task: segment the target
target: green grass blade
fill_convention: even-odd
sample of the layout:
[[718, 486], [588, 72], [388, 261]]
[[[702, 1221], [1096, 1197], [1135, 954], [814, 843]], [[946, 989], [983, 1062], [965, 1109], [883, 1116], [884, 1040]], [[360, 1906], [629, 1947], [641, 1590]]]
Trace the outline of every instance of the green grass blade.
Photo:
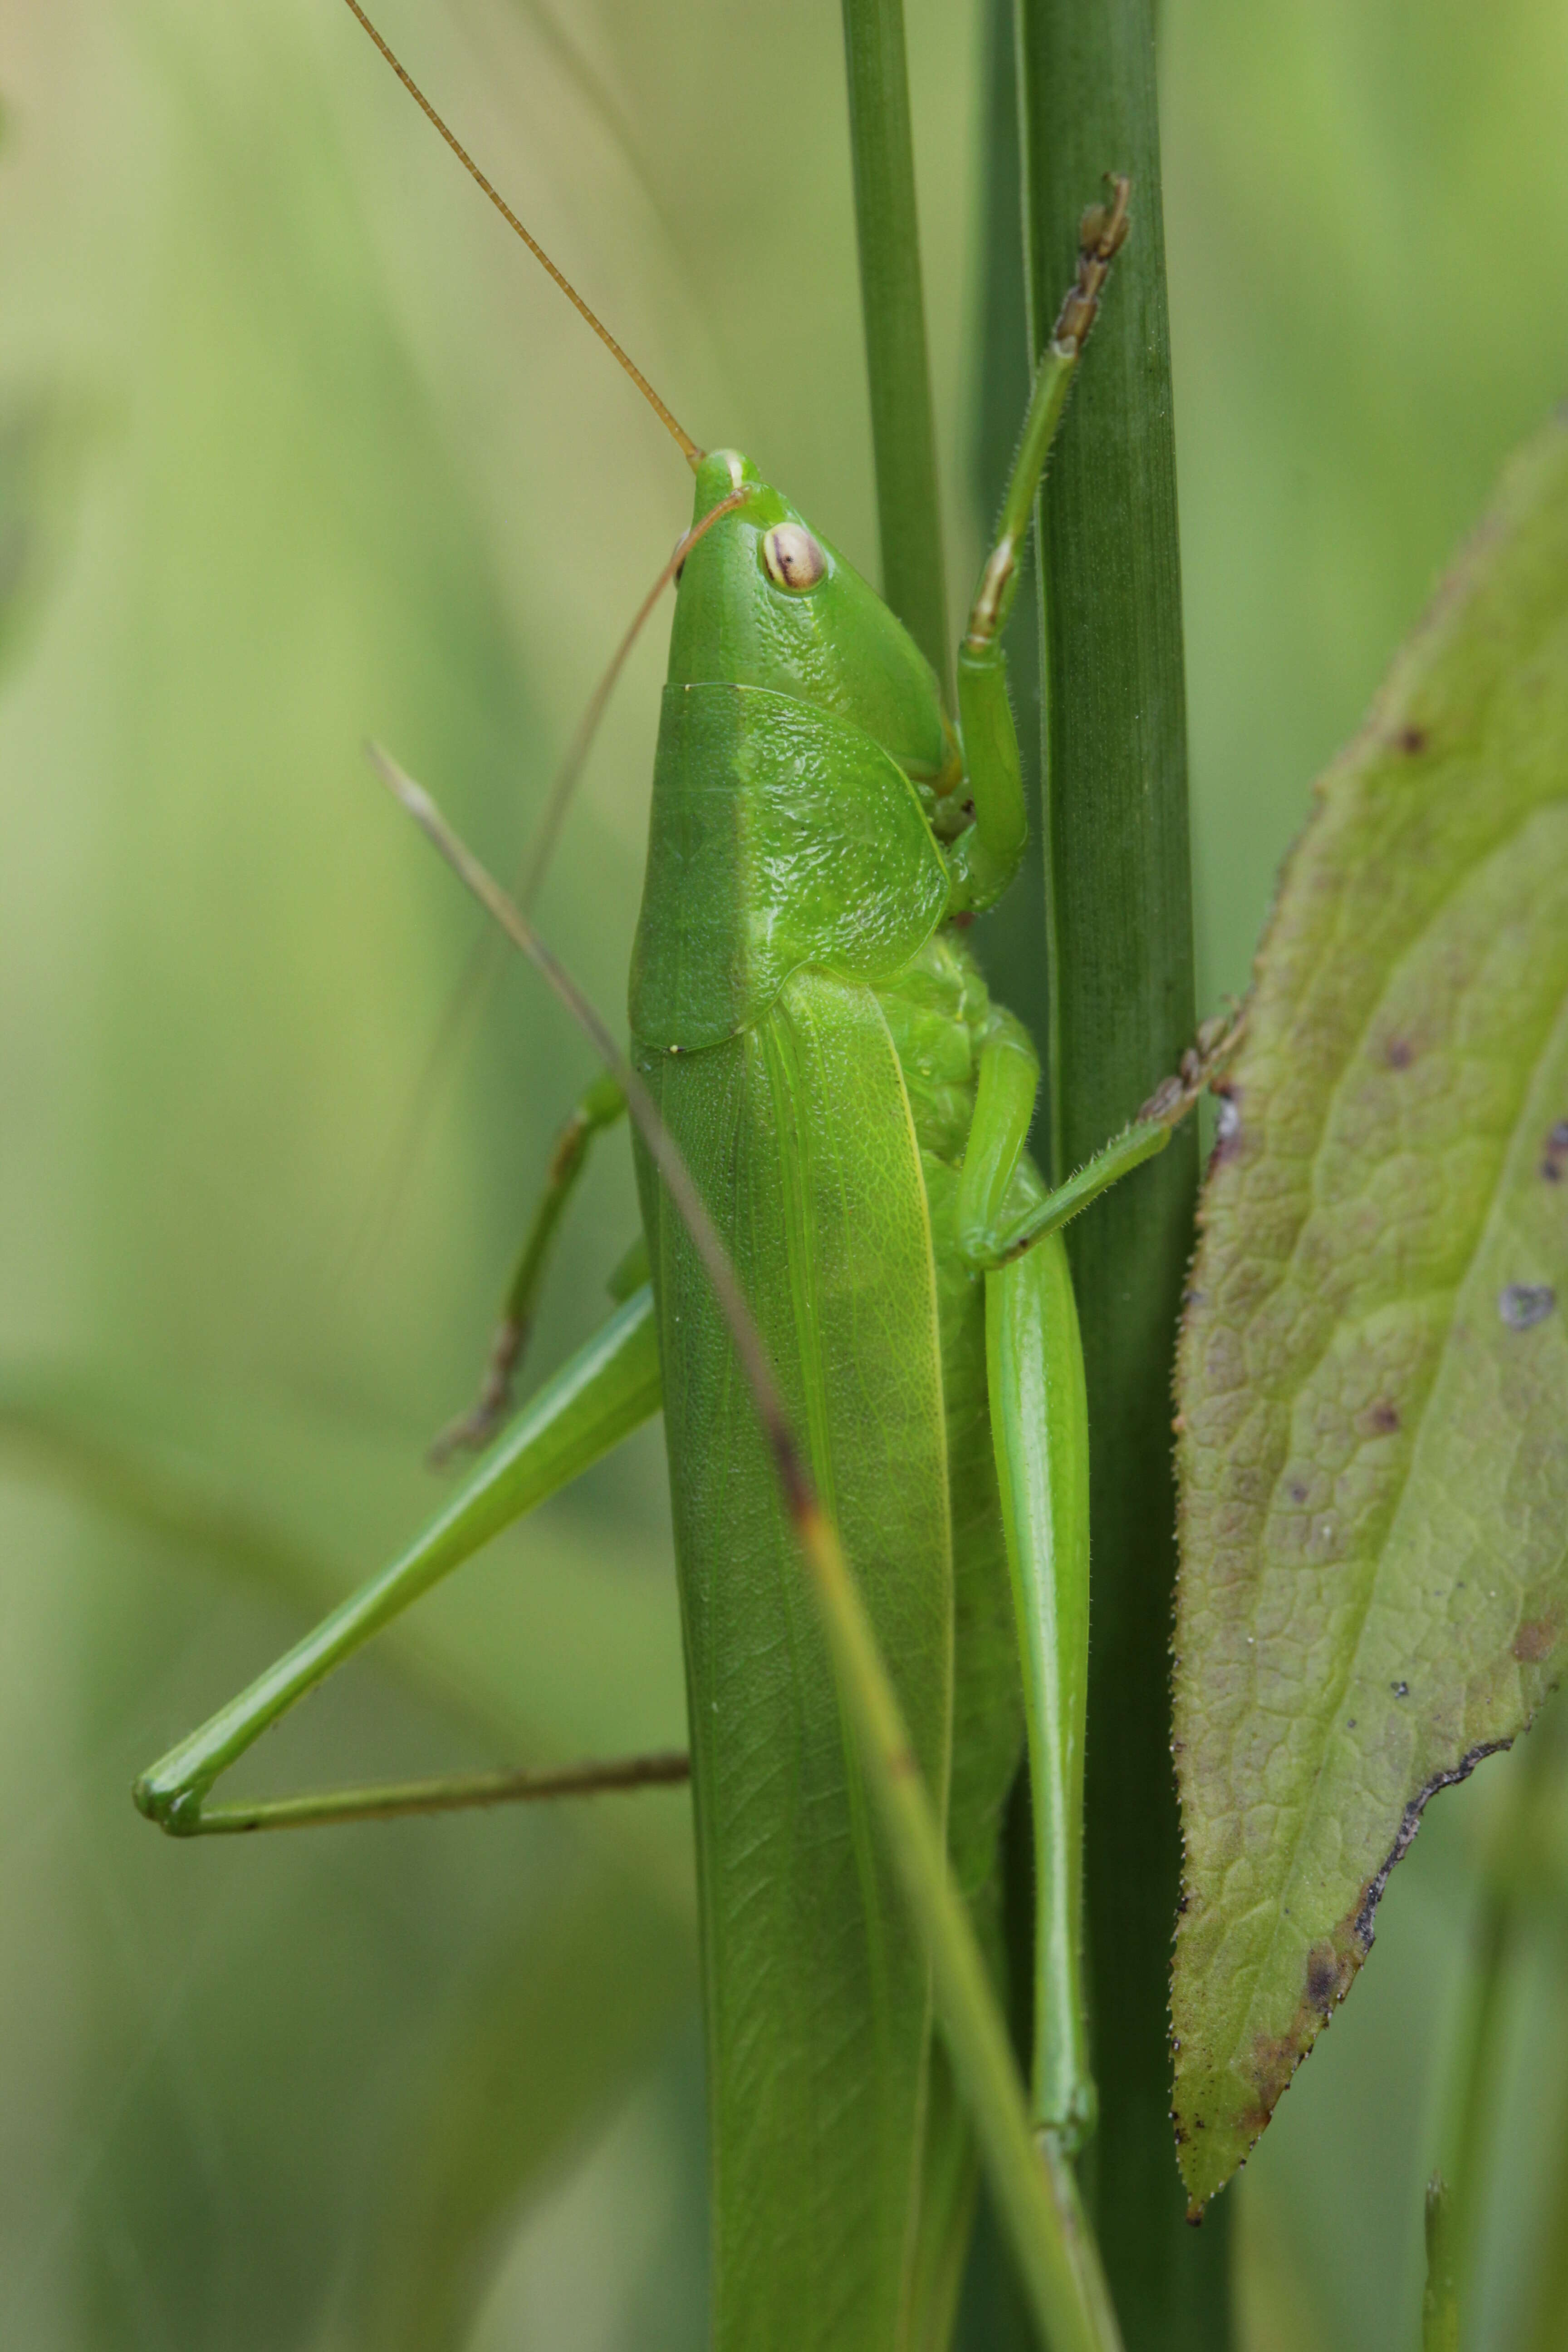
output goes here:
[[[1017, 97], [1012, 0], [988, 0], [986, 34], [980, 320], [973, 394], [975, 420], [969, 473], [979, 542], [985, 546], [1000, 509], [1030, 389], [1030, 355], [1024, 287]], [[1026, 856], [1020, 874], [997, 905], [981, 917], [971, 936], [996, 996], [1024, 1021], [1044, 1057], [1047, 1034], [1047, 960], [1043, 869], [1039, 858]], [[1035, 551], [1031, 544], [1024, 577], [1005, 638], [1030, 831], [1037, 840], [1040, 824], [1039, 614]], [[1036, 1115], [1033, 1149], [1047, 1160], [1047, 1092], [1043, 1088]]]
[[1422, 2352], [1458, 2352], [1460, 2338], [1460, 2313], [1452, 2237], [1449, 2193], [1441, 2175], [1434, 2175], [1426, 2189], [1425, 2222], [1427, 2265], [1423, 2304]]
[[844, 0], [843, 10], [859, 261], [872, 422], [884, 595], [931, 663], [951, 704], [951, 667], [932, 408], [923, 300], [902, 0]]
[[[1018, 0], [1029, 320], [1037, 352], [1073, 272], [1079, 215], [1111, 170], [1133, 176], [1133, 223], [1055, 452], [1041, 508], [1046, 690], [1046, 842], [1051, 1009], [1049, 1068], [1054, 1167], [1065, 1174], [1125, 1123], [1190, 1040], [1194, 1017], [1180, 591], [1152, 0], [1116, 0], [1092, 10], [1061, 0]], [[1167, 1627], [1175, 1555], [1168, 1388], [1173, 1333], [1192, 1229], [1197, 1142], [1189, 1132], [1078, 1225], [1070, 1240], [1089, 1378], [1094, 1548], [1086, 1890], [1101, 2114], [1093, 2197], [1102, 2251], [1130, 2347], [1216, 2352], [1229, 2340], [1224, 2224], [1186, 2231], [1167, 2117], [1166, 1969], [1177, 1892], [1178, 1841], [1169, 1744]]]

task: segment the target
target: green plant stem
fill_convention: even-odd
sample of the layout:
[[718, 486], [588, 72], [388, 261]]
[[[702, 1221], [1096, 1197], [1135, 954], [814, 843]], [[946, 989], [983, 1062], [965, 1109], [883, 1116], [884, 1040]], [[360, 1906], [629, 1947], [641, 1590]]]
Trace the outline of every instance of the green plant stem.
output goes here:
[[[1044, 601], [1045, 820], [1049, 965], [1052, 1153], [1058, 1180], [1124, 1124], [1191, 1039], [1194, 1017], [1181, 612], [1152, 0], [1017, 0], [1026, 277], [1032, 350], [1040, 350], [1073, 267], [1080, 210], [1103, 197], [1107, 172], [1132, 175], [1132, 228], [1083, 363], [1042, 497], [1039, 542]], [[1221, 2352], [1230, 2339], [1224, 2208], [1197, 2234], [1185, 2228], [1168, 2116], [1167, 1969], [1178, 1888], [1179, 1847], [1170, 1741], [1168, 1631], [1175, 1560], [1169, 1377], [1196, 1188], [1196, 1139], [1189, 1129], [1074, 1228], [1070, 1246], [1086, 1349], [1091, 1438], [1092, 1628], [1088, 1746], [1086, 1910], [1102, 2122], [1093, 2148], [1093, 2205], [1110, 2282], [1132, 2352]]]
[[1425, 2219], [1426, 2273], [1423, 2301], [1422, 2352], [1459, 2352], [1460, 2311], [1451, 2226], [1451, 2200], [1441, 2174], [1433, 2176], [1426, 2188]]
[[[1030, 390], [1030, 355], [1024, 287], [1017, 97], [1012, 0], [990, 0], [987, 9], [981, 275], [982, 308], [973, 386], [975, 425], [970, 478], [979, 544], [990, 544]], [[1048, 1031], [1044, 880], [1040, 859], [1027, 856], [1015, 882], [994, 908], [980, 917], [971, 936], [995, 993], [1026, 1025], [1044, 1060]], [[1039, 759], [1040, 728], [1037, 571], [1032, 546], [1013, 614], [1004, 635], [1030, 834], [1038, 840], [1040, 829]], [[1048, 1160], [1048, 1088], [1041, 1088], [1030, 1146], [1043, 1163]]]
[[872, 425], [884, 596], [931, 662], [951, 708], [952, 681], [934, 431], [923, 300], [902, 0], [843, 0], [854, 187]]

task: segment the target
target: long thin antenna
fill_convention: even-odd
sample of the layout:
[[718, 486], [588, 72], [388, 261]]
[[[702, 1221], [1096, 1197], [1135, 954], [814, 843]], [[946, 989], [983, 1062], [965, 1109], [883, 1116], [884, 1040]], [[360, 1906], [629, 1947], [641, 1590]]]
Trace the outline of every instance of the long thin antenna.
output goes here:
[[703, 454], [621, 345], [531, 234], [468, 152], [381, 34], [358, 0], [343, 1], [394, 73], [482, 192], [563, 293], [647, 401], [695, 471]]

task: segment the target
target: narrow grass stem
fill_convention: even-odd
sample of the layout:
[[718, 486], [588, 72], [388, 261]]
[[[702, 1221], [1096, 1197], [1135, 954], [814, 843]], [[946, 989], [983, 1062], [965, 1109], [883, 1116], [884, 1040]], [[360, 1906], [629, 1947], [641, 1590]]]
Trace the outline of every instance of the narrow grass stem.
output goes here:
[[1426, 2273], [1423, 2302], [1422, 2352], [1460, 2352], [1460, 2307], [1451, 2230], [1451, 2201], [1441, 2174], [1433, 2176], [1426, 2188], [1425, 2211]]
[[952, 675], [933, 419], [923, 298], [902, 0], [843, 0], [854, 188], [875, 464], [883, 593], [930, 661], [951, 708]]
[[[1049, 941], [1051, 1144], [1057, 1177], [1084, 1164], [1178, 1062], [1194, 1029], [1194, 980], [1180, 575], [1162, 215], [1153, 0], [1016, 0], [1031, 357], [1039, 358], [1075, 264], [1082, 208], [1107, 196], [1107, 173], [1131, 179], [1131, 228], [1058, 435], [1039, 509], [1045, 655], [1045, 848]], [[1086, 1798], [1086, 1913], [1101, 2121], [1093, 2151], [1095, 2218], [1117, 2305], [1134, 2352], [1223, 2352], [1231, 2339], [1224, 2206], [1195, 2233], [1185, 2227], [1170, 2126], [1167, 1980], [1180, 1861], [1169, 1722], [1169, 1637], [1175, 1549], [1169, 1392], [1173, 1348], [1193, 1229], [1197, 1149], [1190, 1128], [1068, 1234], [1085, 1347], [1089, 1412], [1093, 1586]]]

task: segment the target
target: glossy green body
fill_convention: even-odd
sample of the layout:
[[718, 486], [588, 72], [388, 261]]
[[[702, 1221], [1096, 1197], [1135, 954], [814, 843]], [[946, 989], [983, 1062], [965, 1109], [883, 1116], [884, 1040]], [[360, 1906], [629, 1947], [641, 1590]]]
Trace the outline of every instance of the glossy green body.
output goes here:
[[[948, 915], [948, 866], [922, 792], [950, 749], [934, 680], [895, 618], [830, 549], [824, 581], [807, 594], [776, 586], [760, 552], [763, 531], [794, 511], [759, 483], [756, 499], [718, 524], [687, 561], [673, 636], [631, 996], [632, 1054], [721, 1228], [890, 1664], [962, 1886], [996, 1953], [1001, 1814], [1024, 1748], [1023, 1698], [987, 1394], [984, 1283], [955, 1245], [957, 1196], [983, 1046], [1003, 1022]], [[967, 2134], [932, 2035], [928, 1968], [889, 1870], [815, 1608], [756, 1417], [708, 1282], [645, 1152], [639, 1151], [642, 1207], [651, 1250], [685, 1633], [705, 1972], [714, 2222], [715, 2344], [724, 2352], [878, 2352], [947, 2341], [974, 2178]], [[698, 478], [699, 517], [751, 474], [721, 452]], [[1045, 1190], [1023, 1160], [1011, 1180], [1020, 1210]]]

